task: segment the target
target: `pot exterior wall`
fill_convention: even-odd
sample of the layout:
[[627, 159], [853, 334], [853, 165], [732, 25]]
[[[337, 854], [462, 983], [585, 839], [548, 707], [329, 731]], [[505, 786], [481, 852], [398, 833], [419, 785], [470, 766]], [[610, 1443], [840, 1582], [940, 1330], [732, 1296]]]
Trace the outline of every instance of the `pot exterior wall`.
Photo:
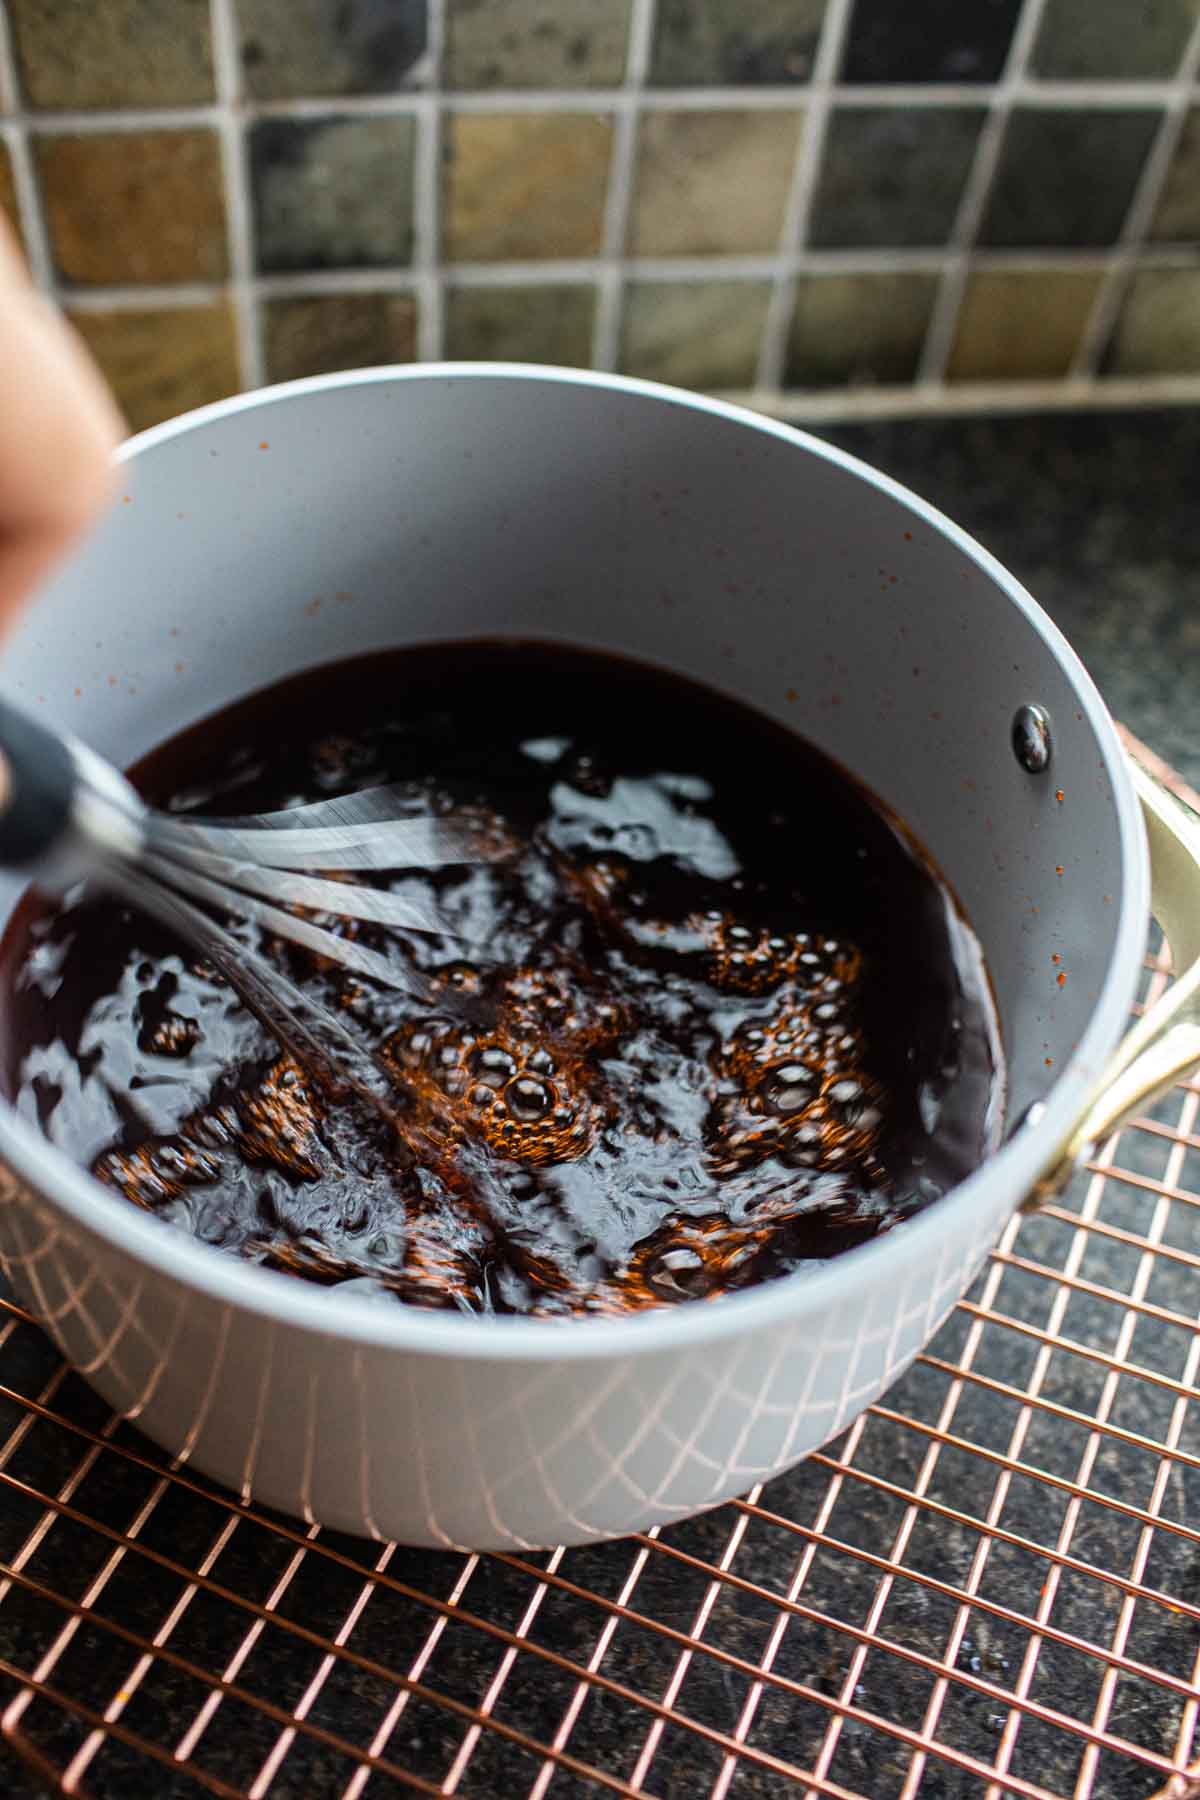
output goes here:
[[[499, 635], [562, 639], [669, 665], [800, 730], [862, 778], [914, 828], [955, 886], [987, 951], [1009, 1050], [1013, 1117], [1044, 1096], [1048, 1114], [927, 1214], [821, 1272], [608, 1335], [605, 1321], [564, 1325], [455, 1321], [451, 1349], [424, 1315], [378, 1329], [375, 1306], [321, 1299], [282, 1278], [239, 1270], [80, 1177], [11, 1109], [0, 1106], [0, 1153], [10, 1170], [0, 1216], [0, 1249], [17, 1291], [99, 1392], [171, 1452], [256, 1499], [331, 1525], [415, 1543], [481, 1547], [577, 1542], [666, 1521], [719, 1502], [782, 1469], [839, 1431], [907, 1365], [970, 1281], [1063, 1121], [1094, 1081], [1128, 1014], [1146, 923], [1144, 848], [1111, 724], [1070, 650], [1008, 575], [931, 510], [829, 449], [735, 411], [627, 382], [493, 367], [375, 372], [274, 391], [223, 406], [135, 441], [124, 468], [127, 497], [15, 632], [0, 672], [11, 691], [121, 764], [248, 691], [329, 659], [404, 643]], [[1032, 700], [1051, 714], [1055, 761], [1044, 779], [1018, 767], [1008, 737], [1014, 709]], [[0, 888], [0, 916], [21, 892], [11, 879]]]

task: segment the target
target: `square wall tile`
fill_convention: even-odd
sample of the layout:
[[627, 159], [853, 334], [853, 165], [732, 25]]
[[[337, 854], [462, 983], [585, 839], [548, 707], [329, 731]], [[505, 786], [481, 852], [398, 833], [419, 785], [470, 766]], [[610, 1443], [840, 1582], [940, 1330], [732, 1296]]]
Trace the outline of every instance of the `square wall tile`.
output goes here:
[[427, 43], [427, 0], [365, 0], [347, 4], [345, 0], [235, 0], [245, 91], [256, 99], [390, 92], [419, 82]]
[[448, 0], [446, 27], [446, 86], [455, 89], [533, 89], [615, 87], [622, 83], [625, 73], [631, 0]]
[[535, 286], [451, 288], [446, 297], [447, 354], [454, 358], [546, 363], [565, 367], [591, 367], [596, 297], [594, 286], [581, 284], [550, 284]]
[[139, 310], [71, 311], [68, 316], [92, 352], [112, 388], [131, 430], [137, 431], [188, 410], [238, 392], [240, 384], [234, 324], [227, 302], [206, 306]]
[[626, 290], [619, 366], [624, 372], [684, 387], [711, 390], [750, 388], [754, 383], [771, 289], [767, 282], [766, 281], [633, 282]]
[[1048, 79], [1152, 79], [1174, 75], [1199, 11], [1198, 0], [1145, 0], [1134, 9], [1127, 0], [1048, 0], [1031, 56], [1032, 73]]
[[796, 388], [910, 383], [915, 377], [937, 289], [936, 275], [906, 271], [891, 273], [812, 274], [799, 280], [787, 351], [785, 386]]
[[38, 136], [35, 140], [36, 159], [51, 246], [58, 273], [65, 281], [80, 284], [158, 284], [220, 280], [227, 269], [226, 227], [221, 166], [216, 135], [205, 128]]
[[1086, 247], [1112, 244], [1118, 237], [1161, 116], [1157, 109], [1137, 108], [1087, 109], [1017, 108], [1009, 119], [994, 184], [979, 236], [981, 245], [999, 247]]
[[262, 312], [268, 380], [280, 381], [341, 370], [410, 361], [416, 358], [418, 309], [415, 297], [409, 294], [357, 294], [309, 296], [268, 300]]
[[1066, 376], [1102, 282], [1102, 270], [1066, 269], [978, 270], [970, 276], [961, 307], [947, 372], [949, 381], [1031, 380]]
[[1167, 375], [1200, 372], [1200, 268], [1163, 270], [1143, 269], [1135, 274], [1118, 315], [1113, 335], [1103, 362], [1103, 373], [1117, 375]]
[[1200, 239], [1200, 107], [1193, 107], [1187, 114], [1148, 233], [1149, 238], [1156, 242], [1179, 242]]
[[1003, 70], [1021, 0], [853, 0], [840, 78], [847, 83], [983, 83], [995, 80]]
[[6, 216], [9, 224], [15, 233], [19, 235], [19, 215], [10, 155], [6, 144], [0, 141], [0, 209]]
[[257, 267], [265, 273], [336, 267], [361, 268], [409, 264], [412, 254], [413, 235], [415, 124], [410, 116], [384, 118], [274, 119], [256, 121], [249, 133], [249, 161], [256, 234]]
[[698, 111], [648, 110], [639, 125], [630, 248], [639, 255], [769, 252], [777, 247], [793, 171], [803, 114], [790, 111]]
[[214, 97], [209, 0], [8, 0], [21, 87], [29, 107], [36, 109], [125, 108], [203, 103]]
[[836, 108], [829, 123], [810, 229], [811, 242], [817, 247], [938, 245], [948, 240], [985, 116], [983, 108]]
[[655, 86], [784, 84], [809, 80], [825, 8], [825, 0], [658, 0], [650, 79]]
[[444, 251], [451, 260], [532, 260], [593, 255], [601, 248], [612, 141], [612, 121], [608, 115], [564, 113], [455, 115], [447, 123], [444, 181]]

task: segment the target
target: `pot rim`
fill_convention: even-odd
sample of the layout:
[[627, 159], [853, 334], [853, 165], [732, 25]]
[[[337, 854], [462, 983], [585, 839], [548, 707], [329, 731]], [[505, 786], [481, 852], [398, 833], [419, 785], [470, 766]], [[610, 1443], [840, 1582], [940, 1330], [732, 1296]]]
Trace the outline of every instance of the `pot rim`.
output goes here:
[[262, 1319], [349, 1344], [438, 1356], [510, 1361], [583, 1360], [668, 1352], [795, 1323], [805, 1313], [862, 1300], [887, 1263], [891, 1285], [899, 1285], [903, 1271], [923, 1265], [932, 1298], [949, 1214], [982, 1209], [988, 1188], [1009, 1187], [1014, 1210], [1070, 1129], [1122, 1034], [1135, 993], [1150, 910], [1149, 860], [1141, 812], [1111, 717], [1087, 671], [1067, 640], [1019, 582], [971, 536], [907, 488], [846, 452], [796, 428], [733, 404], [633, 377], [531, 364], [440, 362], [375, 367], [310, 377], [251, 391], [191, 411], [127, 439], [116, 455], [125, 464], [208, 423], [237, 414], [267, 411], [279, 402], [332, 389], [426, 381], [522, 380], [601, 388], [691, 409], [772, 436], [823, 459], [896, 499], [973, 561], [1023, 614], [1069, 677], [1099, 746], [1115, 797], [1122, 876], [1114, 951], [1087, 1027], [1044, 1098], [1044, 1113], [1014, 1134], [981, 1167], [915, 1218], [798, 1276], [779, 1278], [709, 1303], [689, 1303], [619, 1316], [560, 1321], [503, 1316], [472, 1317], [366, 1302], [243, 1262], [194, 1239], [110, 1193], [0, 1099], [0, 1160], [44, 1202], [145, 1268]]

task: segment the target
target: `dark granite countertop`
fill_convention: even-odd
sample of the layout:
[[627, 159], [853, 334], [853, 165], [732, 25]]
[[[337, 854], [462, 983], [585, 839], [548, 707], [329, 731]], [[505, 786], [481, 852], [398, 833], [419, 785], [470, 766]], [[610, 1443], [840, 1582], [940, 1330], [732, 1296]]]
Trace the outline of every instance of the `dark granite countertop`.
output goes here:
[[[1194, 783], [1200, 783], [1196, 677], [1200, 666], [1200, 412], [1164, 411], [863, 424], [827, 429], [828, 438], [902, 480], [972, 531], [1025, 582], [1070, 638], [1116, 714]], [[646, 1727], [610, 1696], [593, 1696], [569, 1744], [581, 1759], [626, 1780]], [[849, 1725], [829, 1775], [875, 1800], [898, 1793], [903, 1763], [896, 1740]], [[501, 1713], [545, 1742], [570, 1698], [571, 1683], [523, 1655], [507, 1684]], [[721, 1766], [720, 1755], [693, 1735], [668, 1730], [645, 1786], [654, 1795], [708, 1794]], [[897, 1659], [873, 1653], [863, 1666], [856, 1698], [894, 1719], [920, 1725], [929, 1682]], [[417, 1703], [390, 1749], [404, 1769], [439, 1783], [464, 1727]], [[794, 1619], [779, 1649], [779, 1670], [835, 1694], [853, 1645]], [[687, 1631], [707, 1584], [684, 1563], [653, 1556], [640, 1579], [634, 1604]], [[928, 1588], [896, 1586], [883, 1625], [911, 1648], [941, 1657], [954, 1608]], [[452, 1626], [428, 1671], [452, 1693], [477, 1699], [497, 1670], [497, 1642]], [[1011, 1770], [1057, 1794], [1073, 1792], [1080, 1746], [1026, 1718]], [[1089, 1720], [1101, 1673], [1092, 1658], [1044, 1645], [1033, 1695]], [[192, 1796], [202, 1790], [169, 1769], [115, 1753], [92, 1768], [86, 1789], [99, 1800], [135, 1795]], [[1008, 1684], [1024, 1655], [1029, 1633], [995, 1615], [975, 1617], [957, 1666]], [[853, 1484], [832, 1525], [844, 1539], [877, 1550], [892, 1542], [905, 1509], [884, 1488]], [[678, 1651], [624, 1625], [615, 1633], [604, 1667], [642, 1693], [661, 1696]], [[918, 1523], [905, 1553], [912, 1565], [952, 1585], [966, 1580], [978, 1538], [929, 1518]], [[288, 1706], [302, 1689], [313, 1655], [285, 1633], [269, 1633], [245, 1672], [255, 1689]], [[746, 1684], [701, 1656], [685, 1680], [679, 1705], [725, 1732], [735, 1727]], [[1127, 1654], [1190, 1679], [1198, 1633], [1189, 1618], [1143, 1626], [1140, 1609], [1129, 1630]], [[749, 1588], [724, 1593], [707, 1628], [714, 1639], [755, 1661], [774, 1615]], [[351, 1767], [310, 1744], [285, 1758], [270, 1794], [316, 1800], [343, 1793]], [[856, 1453], [857, 1464], [898, 1483], [915, 1481], [927, 1439], [872, 1419]], [[464, 1794], [527, 1793], [539, 1764], [486, 1734], [459, 1791]], [[749, 1582], [785, 1589], [799, 1549], [783, 1531], [752, 1520], [732, 1567]], [[1064, 1577], [1053, 1620], [1086, 1641], [1109, 1642], [1120, 1594]], [[1132, 1518], [1094, 1505], [1073, 1540], [1077, 1554], [1095, 1564], [1128, 1571], [1139, 1544]], [[861, 1620], [875, 1584], [860, 1567], [818, 1555], [804, 1588], [812, 1603]], [[812, 1754], [813, 1706], [772, 1691], [763, 1700], [756, 1740], [780, 1757]], [[982, 1693], [949, 1698], [942, 1723], [947, 1740], [990, 1763], [1005, 1719]], [[1063, 1494], [1017, 1476], [1003, 1518], [1010, 1530], [1052, 1545], [1063, 1515]], [[977, 1458], [945, 1452], [931, 1490], [962, 1510], [983, 1512], [996, 1475]], [[1127, 1697], [1122, 1683], [1109, 1718], [1110, 1730], [1169, 1755], [1176, 1726], [1162, 1706]], [[467, 1594], [474, 1611], [514, 1624], [527, 1591], [508, 1565], [484, 1561]], [[602, 1620], [599, 1612], [550, 1602], [536, 1630], [561, 1654], [586, 1660]], [[0, 1608], [0, 1658], [29, 1669], [54, 1625], [12, 1598]], [[356, 1742], [369, 1743], [381, 1700], [364, 1676], [342, 1684], [321, 1717]], [[811, 1524], [830, 1472], [810, 1464], [772, 1483], [763, 1501], [785, 1518]], [[616, 1594], [635, 1553], [627, 1543], [569, 1554], [560, 1571], [600, 1593]], [[1024, 1610], [1045, 1568], [996, 1546], [980, 1591]], [[1015, 1414], [1000, 1391], [971, 1391], [957, 1426], [977, 1443], [1003, 1447]], [[1037, 1344], [990, 1327], [982, 1357], [991, 1381], [1024, 1390]], [[1200, 1598], [1187, 1544], [1155, 1536], [1146, 1581], [1195, 1602]], [[1145, 1800], [1162, 1780], [1133, 1759], [1102, 1753], [1094, 1793], [1108, 1800]], [[934, 1368], [919, 1366], [894, 1389], [889, 1403], [916, 1422], [935, 1420], [947, 1389]], [[1069, 1480], [1078, 1462], [1080, 1431], [1065, 1424], [1048, 1433], [1035, 1417], [1024, 1453]], [[1124, 1377], [1111, 1416], [1130, 1429], [1159, 1436], [1164, 1395]], [[1086, 1415], [1097, 1405], [1103, 1370], [1063, 1357], [1046, 1390]], [[255, 1766], [232, 1724], [206, 1736], [205, 1768], [235, 1789]], [[1146, 1505], [1148, 1465], [1103, 1449], [1095, 1480], [1133, 1507]], [[33, 1432], [21, 1450], [24, 1479], [54, 1494], [71, 1466], [46, 1433]], [[729, 1508], [663, 1534], [677, 1549], [714, 1560], [730, 1539]], [[195, 1715], [197, 1697], [183, 1676], [158, 1686], [157, 1739], [169, 1745]], [[1151, 1297], [1160, 1308], [1195, 1316], [1195, 1271], [1165, 1262], [1154, 1274]], [[1114, 1305], [1081, 1294], [1072, 1299], [1068, 1326], [1075, 1340], [1112, 1344]], [[983, 1795], [980, 1777], [931, 1760], [920, 1787], [921, 1799]], [[446, 1594], [454, 1558], [400, 1553], [390, 1572]], [[1007, 1312], [1044, 1323], [1046, 1282], [1014, 1275], [1003, 1291]], [[49, 1348], [26, 1327], [1, 1352], [0, 1378], [11, 1384], [19, 1361], [53, 1367]], [[94, 1515], [117, 1523], [135, 1510], [117, 1469], [86, 1497]], [[730, 1796], [792, 1796], [797, 1786], [763, 1766], [742, 1765]], [[31, 1800], [49, 1791], [0, 1745], [0, 1787], [15, 1800]], [[1183, 1352], [1165, 1325], [1158, 1338], [1138, 1338], [1140, 1358], [1178, 1380]], [[1115, 1240], [1086, 1273], [1124, 1292], [1130, 1278]], [[1031, 1253], [1062, 1266], [1052, 1220], [1029, 1225]], [[180, 1557], [194, 1533], [188, 1510], [211, 1506], [183, 1495], [171, 1516]], [[41, 1741], [60, 1768], [85, 1734], [46, 1728]], [[1137, 1198], [1116, 1196], [1104, 1218], [1145, 1229]], [[559, 1771], [550, 1797], [600, 1792], [599, 1785]], [[938, 1341], [946, 1360], [958, 1356], [968, 1325], [960, 1314]], [[29, 1525], [0, 1519], [0, 1556], [13, 1555]], [[139, 1617], [152, 1621], [157, 1570], [143, 1573]], [[71, 1587], [71, 1553], [60, 1522], [57, 1579]], [[409, 1785], [376, 1775], [367, 1795], [399, 1793]], [[374, 1601], [363, 1626], [380, 1656], [391, 1640], [370, 1629]], [[78, 1385], [55, 1404], [89, 1410]], [[173, 1603], [179, 1584], [163, 1577], [161, 1612]], [[251, 1557], [242, 1574], [249, 1590], [259, 1578]], [[16, 1691], [9, 1675], [0, 1684], [0, 1706]], [[228, 1654], [214, 1621], [213, 1658]], [[1200, 1450], [1193, 1422], [1182, 1441]]]
[[1116, 716], [1196, 786], [1200, 778], [1200, 412], [1183, 410], [878, 422], [826, 429], [819, 434], [903, 482], [967, 529], [1016, 574], [1069, 638]]

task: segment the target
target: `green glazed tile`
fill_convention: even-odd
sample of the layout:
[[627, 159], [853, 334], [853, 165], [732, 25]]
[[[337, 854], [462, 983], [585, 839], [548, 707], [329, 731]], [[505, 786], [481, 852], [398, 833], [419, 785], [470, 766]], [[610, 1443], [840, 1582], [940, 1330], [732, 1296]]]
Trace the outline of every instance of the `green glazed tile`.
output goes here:
[[970, 277], [962, 303], [946, 376], [951, 381], [1026, 380], [1066, 376], [1079, 343], [1102, 280], [1102, 270], [1065, 269], [977, 270]]
[[799, 111], [686, 111], [661, 109], [644, 113], [639, 130], [631, 236], [634, 254], [651, 255], [766, 252], [777, 248], [803, 117]]
[[229, 305], [223, 302], [206, 306], [138, 310], [74, 311], [69, 316], [103, 371], [131, 428], [136, 431], [236, 392], [240, 386], [234, 325]]
[[1168, 375], [1200, 372], [1200, 268], [1181, 269], [1142, 269], [1135, 274], [1119, 313], [1103, 367], [1107, 375]]
[[850, 107], [836, 109], [829, 123], [812, 217], [811, 242], [818, 247], [937, 245], [946, 242], [952, 227], [985, 115], [982, 108]]
[[625, 76], [630, 0], [449, 0], [447, 18], [447, 86], [456, 89], [566, 89], [619, 86]]
[[373, 267], [408, 264], [412, 256], [415, 123], [409, 116], [381, 118], [261, 119], [250, 128], [249, 147], [259, 270], [273, 272], [334, 267]]
[[918, 272], [815, 274], [800, 278], [788, 344], [785, 383], [788, 387], [813, 388], [846, 385], [907, 384], [915, 377], [937, 288], [937, 276]]
[[1009, 119], [995, 181], [978, 239], [988, 247], [1088, 247], [1112, 244], [1118, 236], [1162, 114], [1155, 108], [1017, 108]]
[[620, 365], [623, 372], [688, 388], [712, 390], [749, 388], [754, 383], [770, 291], [769, 283], [752, 281], [702, 281], [694, 282], [633, 282], [625, 295]]
[[1193, 107], [1186, 116], [1148, 234], [1151, 240], [1157, 242], [1176, 242], [1200, 239], [1200, 108]]
[[1048, 0], [1031, 59], [1033, 74], [1049, 79], [1150, 79], [1169, 76], [1175, 72], [1200, 8], [1197, 0], [1142, 0], [1134, 7], [1126, 0]]
[[650, 81], [657, 86], [781, 84], [806, 81], [810, 78], [826, 0], [660, 0], [657, 11]]
[[243, 77], [247, 94], [260, 99], [349, 95], [394, 91], [419, 81], [428, 32], [426, 0], [280, 0], [236, 0]]
[[514, 260], [581, 257], [596, 253], [601, 247], [613, 127], [609, 116], [575, 113], [458, 114], [448, 121], [444, 200], [445, 251], [450, 260]]
[[596, 292], [590, 285], [552, 284], [538, 286], [450, 288], [446, 301], [447, 353], [454, 358], [545, 363], [568, 367], [590, 367]]
[[262, 314], [268, 379], [280, 381], [341, 370], [412, 361], [416, 356], [418, 305], [413, 295], [359, 294], [308, 296], [268, 300]]
[[63, 280], [80, 284], [159, 284], [220, 280], [227, 269], [226, 227], [221, 166], [216, 134], [205, 129], [100, 132], [36, 137], [35, 150], [46, 220], [56, 267]]
[[34, 109], [128, 108], [203, 103], [214, 96], [209, 0], [8, 0], [21, 85], [26, 102]]

